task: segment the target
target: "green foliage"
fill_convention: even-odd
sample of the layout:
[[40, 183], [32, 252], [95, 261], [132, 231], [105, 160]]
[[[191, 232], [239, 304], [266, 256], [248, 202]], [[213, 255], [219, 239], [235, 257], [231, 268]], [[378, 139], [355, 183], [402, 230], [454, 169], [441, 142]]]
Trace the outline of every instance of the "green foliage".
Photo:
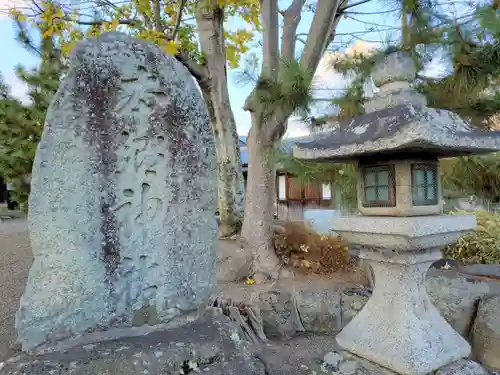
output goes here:
[[26, 38], [25, 31], [20, 24], [19, 37], [20, 42], [30, 50], [38, 54], [41, 58], [40, 66], [30, 71], [20, 66], [17, 70], [18, 76], [27, 86], [30, 103], [22, 103], [10, 95], [8, 89], [4, 84], [0, 91], [3, 93], [0, 99], [0, 151], [0, 174], [13, 185], [13, 199], [22, 204], [23, 208], [27, 210], [27, 202], [29, 194], [29, 182], [28, 178], [31, 172], [37, 146], [41, 136], [45, 119], [45, 115], [53, 95], [57, 89], [61, 75], [64, 70], [58, 49], [54, 46], [52, 38], [42, 39], [40, 46], [34, 46], [30, 40]]
[[282, 59], [280, 63], [280, 75], [276, 78], [260, 78], [257, 82], [255, 93], [259, 103], [266, 108], [266, 113], [270, 113], [274, 108], [279, 108], [286, 113], [289, 112], [305, 117], [309, 114], [309, 107], [313, 99], [312, 89], [311, 84], [313, 79], [314, 73], [304, 69], [299, 61]]
[[495, 153], [482, 156], [474, 156], [460, 157], [441, 161], [442, 179], [444, 189], [450, 190], [459, 191], [465, 194], [475, 195], [481, 198], [485, 198], [496, 202], [500, 201], [500, 153]]
[[[500, 264], [500, 215], [482, 211], [474, 213], [477, 219], [477, 231], [463, 235], [457, 242], [448, 246], [444, 250], [444, 255], [451, 258], [467, 263], [496, 264]], [[456, 212], [459, 214], [469, 213], [471, 212]]]
[[[452, 73], [443, 78], [433, 79], [421, 77], [415, 82], [415, 87], [426, 96], [429, 106], [442, 109], [452, 110], [469, 119], [476, 125], [483, 126], [486, 119], [500, 111], [500, 94], [495, 92], [487, 93], [486, 90], [497, 87], [500, 74], [500, 12], [491, 5], [479, 6], [473, 16], [465, 22], [459, 23], [443, 14], [437, 14], [430, 0], [404, 0], [402, 5], [402, 42], [397, 48], [411, 52], [418, 70], [422, 67], [426, 57], [439, 50], [452, 61]], [[336, 98], [333, 104], [340, 108], [339, 119], [352, 114], [357, 115], [362, 114], [363, 96], [359, 89], [370, 75], [374, 63], [397, 47], [391, 47], [369, 55], [358, 55], [351, 58], [338, 58], [331, 67], [340, 73], [354, 73], [356, 77], [351, 88], [340, 98]]]
[[337, 119], [340, 121], [344, 121], [352, 118], [358, 116], [363, 115], [365, 112], [363, 105], [365, 101], [364, 92], [364, 80], [361, 76], [357, 76], [353, 81], [351, 85], [347, 90], [343, 96], [336, 98], [332, 100], [332, 104], [338, 108], [338, 112]]

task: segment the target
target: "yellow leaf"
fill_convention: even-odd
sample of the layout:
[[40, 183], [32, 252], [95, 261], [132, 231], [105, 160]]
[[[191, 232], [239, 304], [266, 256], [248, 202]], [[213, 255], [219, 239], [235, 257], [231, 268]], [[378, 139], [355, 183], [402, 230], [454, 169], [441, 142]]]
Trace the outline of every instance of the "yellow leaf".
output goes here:
[[254, 279], [250, 278], [248, 278], [246, 284], [249, 285], [254, 285], [256, 283]]
[[232, 68], [237, 68], [239, 65], [240, 60], [240, 56], [236, 47], [233, 45], [228, 44], [226, 47], [226, 57], [228, 61], [229, 66]]
[[173, 41], [167, 41], [161, 44], [161, 48], [168, 54], [172, 56], [175, 56], [177, 53], [179, 49], [179, 45]]
[[27, 19], [26, 15], [25, 15], [19, 11], [15, 9], [12, 9], [10, 12], [11, 17], [20, 22], [25, 22]]
[[119, 26], [119, 21], [118, 19], [114, 19], [110, 24], [110, 29], [112, 30], [116, 30]]

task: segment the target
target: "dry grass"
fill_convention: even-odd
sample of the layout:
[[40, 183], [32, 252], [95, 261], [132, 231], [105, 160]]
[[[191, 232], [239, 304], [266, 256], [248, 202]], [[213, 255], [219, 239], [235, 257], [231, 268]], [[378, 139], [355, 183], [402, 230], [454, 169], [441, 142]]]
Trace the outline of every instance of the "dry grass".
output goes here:
[[299, 221], [284, 221], [275, 226], [274, 244], [277, 255], [285, 265], [307, 273], [317, 273], [321, 274], [335, 272], [341, 270], [347, 270], [351, 263], [346, 244], [343, 240], [336, 236], [321, 235], [314, 231], [307, 223]]

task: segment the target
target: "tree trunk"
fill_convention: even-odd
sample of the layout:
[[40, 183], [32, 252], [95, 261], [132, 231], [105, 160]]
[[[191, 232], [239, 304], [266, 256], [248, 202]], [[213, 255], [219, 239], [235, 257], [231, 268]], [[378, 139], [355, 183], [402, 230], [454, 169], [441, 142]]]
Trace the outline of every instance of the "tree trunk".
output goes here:
[[222, 10], [214, 4], [213, 7], [200, 7], [196, 16], [201, 49], [205, 55], [206, 63], [209, 74], [205, 96], [208, 96], [211, 103], [213, 117], [212, 121], [216, 143], [219, 176], [218, 183], [220, 226], [220, 233], [223, 237], [232, 235], [240, 231], [243, 217], [244, 199], [244, 187], [239, 146], [239, 138], [237, 132], [236, 124], [230, 104], [228, 89], [227, 73], [223, 26], [224, 15]]
[[245, 201], [246, 199], [242, 236], [244, 247], [251, 251], [253, 256], [252, 269], [249, 276], [253, 277], [258, 284], [268, 279], [277, 279], [280, 269], [280, 262], [275, 252], [273, 241], [273, 223], [276, 169], [274, 157], [275, 147], [275, 142], [265, 142], [264, 127], [257, 123], [257, 116], [252, 115], [252, 126], [247, 141], [249, 151], [249, 173]]
[[[275, 164], [273, 154], [278, 143], [286, 131], [288, 119], [296, 108], [286, 108], [278, 97], [272, 98], [263, 103], [258, 91], [266, 90], [265, 85], [257, 84], [245, 103], [245, 110], [251, 113], [252, 124], [248, 140], [249, 158], [249, 171], [246, 192], [245, 213], [242, 234], [244, 245], [250, 247], [254, 254], [253, 265], [256, 282], [261, 282], [268, 278], [276, 279], [279, 275], [280, 265], [273, 244], [273, 206], [275, 195]], [[259, 80], [263, 83], [272, 79], [279, 83], [279, 77], [294, 81], [295, 77], [281, 77], [285, 72], [280, 65], [280, 60], [295, 60], [295, 47], [297, 39], [297, 30], [306, 0], [293, 0], [286, 10], [282, 12], [284, 29], [279, 33], [279, 13], [278, 0], [260, 0], [260, 8], [263, 32], [262, 41], [263, 47], [262, 66]], [[307, 72], [314, 73], [328, 45], [334, 37], [335, 30], [340, 19], [338, 12], [339, 5], [346, 4], [346, 0], [318, 0], [300, 62], [301, 67]], [[282, 40], [281, 55], [279, 47], [279, 39], [280, 33]], [[298, 86], [305, 82], [297, 81]], [[299, 100], [294, 105], [299, 106]], [[267, 94], [274, 94], [269, 90]]]
[[[214, 103], [217, 112], [226, 112], [223, 114], [219, 113], [214, 124], [214, 130], [216, 141], [218, 168], [219, 173], [218, 178], [219, 209], [220, 219], [220, 236], [229, 236], [240, 232], [243, 218], [244, 202], [244, 186], [239, 147], [239, 138], [236, 131], [236, 126], [228, 100], [224, 102]], [[226, 105], [227, 110], [220, 110]], [[230, 116], [226, 116], [229, 111]]]

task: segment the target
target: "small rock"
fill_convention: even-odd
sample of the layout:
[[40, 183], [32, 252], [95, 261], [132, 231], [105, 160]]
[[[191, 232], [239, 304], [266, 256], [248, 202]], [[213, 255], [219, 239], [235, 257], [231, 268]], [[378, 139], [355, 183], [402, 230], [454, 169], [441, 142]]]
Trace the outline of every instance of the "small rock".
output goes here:
[[489, 371], [488, 371], [479, 364], [470, 360], [464, 360], [460, 360], [448, 365], [441, 368], [434, 375], [489, 375]]
[[449, 277], [441, 274], [442, 271], [431, 270], [436, 272], [429, 272], [426, 282], [426, 290], [432, 303], [440, 312], [445, 319], [462, 337], [467, 338], [472, 325], [478, 300], [488, 294], [490, 290], [488, 284], [481, 281], [473, 282], [467, 281], [466, 277]]
[[477, 314], [472, 331], [472, 344], [473, 350], [480, 362], [491, 371], [500, 371], [500, 317], [499, 313], [500, 309], [500, 296], [494, 296], [481, 300], [478, 307]]
[[343, 360], [343, 356], [339, 353], [335, 352], [329, 352], [324, 356], [323, 361], [327, 368], [332, 369], [330, 370], [336, 371], [339, 369], [339, 365], [342, 360]]
[[[353, 367], [356, 366], [355, 375], [399, 375], [394, 372], [386, 368], [360, 357], [346, 351], [342, 351], [340, 354], [343, 356], [344, 360], [340, 365], [339, 374], [342, 375], [348, 375], [350, 371], [352, 371]], [[345, 370], [348, 373], [344, 374], [343, 369], [344, 371], [343, 365], [346, 364]]]
[[339, 293], [330, 289], [320, 289], [318, 290], [303, 290], [297, 293], [297, 308], [299, 312], [301, 321], [306, 332], [310, 332], [320, 334], [328, 334], [335, 335], [342, 329], [341, 320], [341, 298]]
[[260, 293], [258, 298], [259, 302], [259, 307], [262, 317], [264, 333], [268, 336], [281, 336], [287, 338], [293, 337], [297, 331], [302, 331], [303, 327], [299, 315], [295, 301], [293, 296], [290, 292], [277, 290], [272, 290]]
[[364, 305], [363, 303], [359, 301], [356, 301], [351, 304], [352, 309], [356, 311], [360, 311], [363, 307]]
[[460, 264], [456, 260], [448, 258], [443, 258], [438, 260], [431, 264], [430, 268], [441, 269], [445, 270], [450, 269], [458, 269], [460, 268]]
[[279, 275], [279, 279], [288, 279], [293, 278], [293, 272], [286, 268], [282, 268], [280, 271]]
[[355, 375], [357, 372], [359, 366], [357, 362], [350, 360], [346, 360], [348, 361], [341, 362], [339, 368], [339, 372], [343, 375]]
[[371, 292], [365, 288], [348, 288], [350, 289], [343, 290], [341, 296], [341, 328], [345, 327], [358, 313], [368, 301], [371, 295]]

